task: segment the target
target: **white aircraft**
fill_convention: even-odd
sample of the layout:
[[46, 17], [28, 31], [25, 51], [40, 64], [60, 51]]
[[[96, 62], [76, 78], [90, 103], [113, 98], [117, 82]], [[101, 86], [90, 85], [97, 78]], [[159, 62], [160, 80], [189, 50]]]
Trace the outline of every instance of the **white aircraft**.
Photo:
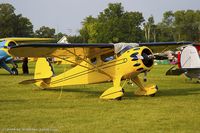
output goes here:
[[183, 74], [189, 78], [191, 79], [195, 78], [200, 80], [200, 45], [194, 44], [195, 45], [190, 45], [183, 47], [183, 48], [178, 56], [178, 67], [180, 68], [175, 68], [175, 66], [174, 66], [167, 71], [166, 74], [167, 75], [179, 75]]

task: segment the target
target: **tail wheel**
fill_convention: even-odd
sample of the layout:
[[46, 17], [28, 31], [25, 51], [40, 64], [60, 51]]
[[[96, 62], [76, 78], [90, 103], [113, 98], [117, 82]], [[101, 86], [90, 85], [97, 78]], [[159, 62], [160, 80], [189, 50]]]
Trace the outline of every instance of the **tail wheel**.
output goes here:
[[13, 74], [14, 75], [18, 75], [18, 71], [17, 68], [12, 68], [11, 70]]
[[[152, 94], [148, 96], [154, 97], [156, 93]], [[158, 86], [156, 85], [155, 89], [158, 90]]]

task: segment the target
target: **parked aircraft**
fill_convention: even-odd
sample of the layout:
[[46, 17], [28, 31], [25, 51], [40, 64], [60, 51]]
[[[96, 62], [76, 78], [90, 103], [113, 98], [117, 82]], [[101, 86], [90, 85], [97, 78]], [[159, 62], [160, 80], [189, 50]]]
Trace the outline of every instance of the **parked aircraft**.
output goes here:
[[[113, 86], [107, 89], [100, 97], [102, 99], [120, 99], [124, 94], [124, 90], [121, 84], [121, 80], [129, 80], [135, 83], [139, 88], [135, 93], [136, 95], [143, 96], [154, 96], [158, 89], [156, 84], [144, 86], [138, 76], [141, 73], [145, 73], [149, 72], [152, 68], [154, 63], [154, 56], [152, 50], [145, 46], [151, 46], [155, 47], [161, 44], [165, 48], [169, 46], [176, 46], [180, 44], [188, 44], [191, 42], [183, 42], [179, 43], [173, 42], [168, 43], [164, 42], [165, 43], [128, 43], [106, 44], [56, 44], [31, 44], [16, 46], [12, 47], [8, 52], [14, 56], [21, 57], [47, 57], [45, 58], [39, 58], [36, 63], [34, 79], [30, 80], [22, 81], [21, 84], [25, 84], [34, 83], [39, 87], [43, 89], [48, 88], [53, 88], [61, 86], [73, 85], [90, 84], [106, 82], [113, 82]], [[76, 64], [76, 66], [65, 72], [56, 76], [51, 65], [47, 58], [49, 57], [54, 57], [59, 58], [72, 63]], [[68, 60], [72, 57], [80, 58], [81, 62], [79, 62]]]
[[196, 45], [198, 44], [194, 45], [189, 45], [184, 47], [183, 46], [181, 51], [178, 55], [178, 68], [174, 68], [176, 67], [174, 66], [167, 71], [166, 74], [167, 75], [179, 75], [183, 74], [189, 78], [191, 79], [195, 78], [200, 80], [200, 45]]
[[[16, 65], [15, 61], [14, 61], [12, 56], [8, 53], [9, 48], [13, 46], [16, 46], [17, 44], [38, 42], [48, 42], [53, 40], [50, 38], [3, 38], [5, 39], [0, 39], [0, 67], [3, 68], [11, 74], [14, 75], [18, 75], [17, 65]], [[8, 67], [7, 63], [11, 63], [13, 67], [13, 68]], [[16, 62], [18, 61], [17, 59]]]

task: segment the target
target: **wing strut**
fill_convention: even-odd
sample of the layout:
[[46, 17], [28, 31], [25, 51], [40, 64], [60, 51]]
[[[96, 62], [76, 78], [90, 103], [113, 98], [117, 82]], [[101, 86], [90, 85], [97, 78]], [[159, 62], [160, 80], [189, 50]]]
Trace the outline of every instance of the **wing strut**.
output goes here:
[[[82, 58], [74, 53], [66, 49], [66, 51], [72, 54], [78, 58], [84, 61], [94, 67], [92, 68], [95, 69], [99, 72], [107, 76], [111, 79], [112, 79], [112, 76], [107, 73], [93, 64], [86, 60], [87, 59]], [[65, 60], [71, 63], [73, 63], [80, 66], [85, 68], [90, 69], [90, 68], [79, 64], [68, 60]], [[58, 56], [57, 58], [59, 58]]]

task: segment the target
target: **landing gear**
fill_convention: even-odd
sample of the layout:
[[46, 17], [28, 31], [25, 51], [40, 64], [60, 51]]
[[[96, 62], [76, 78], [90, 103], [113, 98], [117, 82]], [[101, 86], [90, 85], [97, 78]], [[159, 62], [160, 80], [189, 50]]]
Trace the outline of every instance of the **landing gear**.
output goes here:
[[[122, 99], [122, 97], [123, 96], [119, 97], [113, 100], [116, 100], [121, 101]], [[122, 88], [123, 95], [125, 93], [124, 89]]]
[[147, 82], [147, 72], [144, 72], [144, 74], [143, 81], [146, 82]]
[[122, 97], [119, 97], [114, 100], [121, 101], [122, 99]]
[[18, 75], [18, 72], [17, 67], [16, 69], [15, 67], [11, 69], [13, 75]]
[[[148, 96], [154, 97], [156, 93], [152, 94]], [[156, 85], [155, 89], [158, 91], [158, 86]]]
[[143, 86], [138, 76], [135, 77], [130, 79], [139, 87], [139, 89], [135, 91], [135, 95], [140, 96], [155, 96], [155, 95], [158, 90], [158, 89], [157, 85], [151, 85]]
[[106, 90], [100, 97], [100, 99], [109, 100], [121, 100], [123, 95], [124, 95], [124, 89], [119, 86], [120, 87], [112, 87]]

